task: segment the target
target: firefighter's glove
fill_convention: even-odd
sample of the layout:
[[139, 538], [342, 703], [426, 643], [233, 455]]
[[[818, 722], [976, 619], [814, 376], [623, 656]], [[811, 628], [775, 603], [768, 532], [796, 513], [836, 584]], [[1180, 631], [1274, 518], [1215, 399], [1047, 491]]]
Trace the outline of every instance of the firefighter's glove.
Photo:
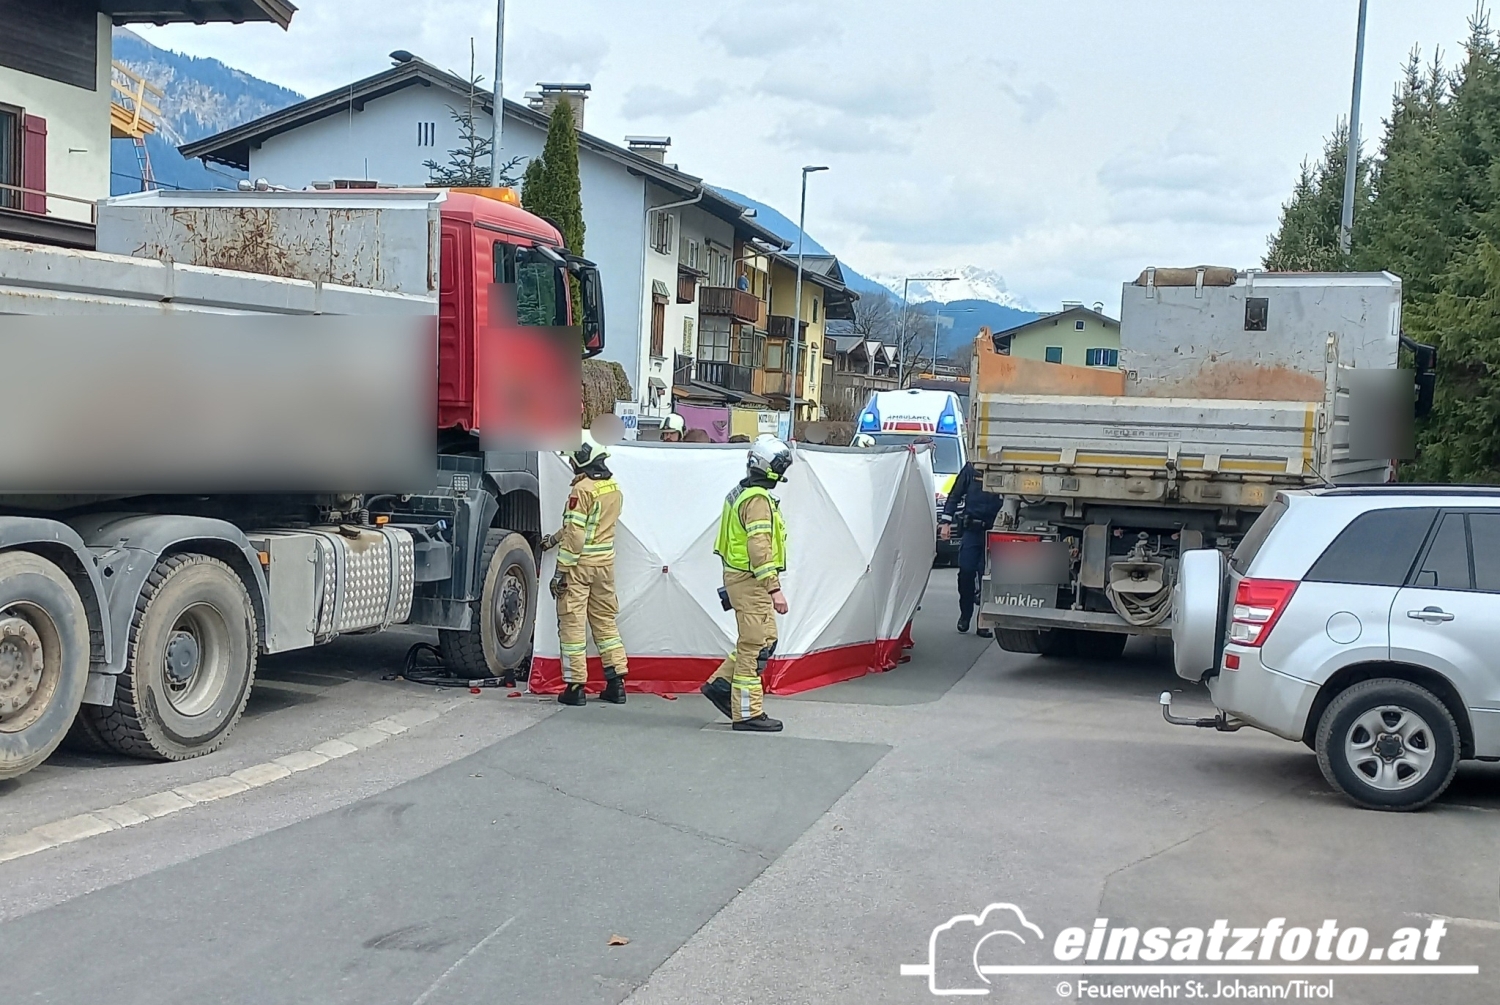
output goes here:
[[560, 534], [549, 534], [542, 539], [541, 546], [541, 550], [544, 552], [551, 550], [557, 546], [560, 540]]
[[555, 600], [561, 600], [566, 591], [568, 580], [567, 574], [561, 570], [556, 571], [549, 584], [549, 591]]

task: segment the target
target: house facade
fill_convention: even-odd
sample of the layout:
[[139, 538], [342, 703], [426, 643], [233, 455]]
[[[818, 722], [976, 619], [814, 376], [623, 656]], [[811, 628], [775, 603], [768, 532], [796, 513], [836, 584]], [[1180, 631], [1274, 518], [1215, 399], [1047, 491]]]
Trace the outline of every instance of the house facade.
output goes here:
[[[546, 84], [525, 103], [505, 101], [501, 159], [520, 157], [525, 161], [542, 153], [552, 106], [567, 100], [579, 125], [579, 172], [586, 234], [583, 255], [599, 265], [603, 285], [607, 340], [602, 358], [623, 366], [644, 417], [660, 417], [672, 409], [673, 355], [687, 343], [698, 344], [697, 287], [724, 273], [722, 261], [737, 244], [752, 240], [777, 249], [786, 243], [745, 215], [743, 207], [665, 161], [670, 139], [646, 136], [621, 147], [585, 130], [588, 84]], [[461, 143], [453, 112], [473, 106], [476, 131], [489, 135], [494, 96], [408, 53], [399, 52], [388, 70], [181, 148], [183, 155], [231, 165], [278, 185], [297, 188], [351, 180], [404, 187], [425, 186], [431, 176], [426, 161], [443, 163]], [[686, 298], [685, 274], [694, 278], [692, 299]]]
[[114, 98], [111, 26], [136, 23], [272, 21], [286, 28], [296, 8], [282, 0], [154, 0], [148, 5], [110, 0], [31, 3], [8, 0], [0, 5], [0, 237], [93, 248], [93, 203], [110, 195], [110, 139], [132, 116]]
[[1069, 365], [1114, 368], [1119, 366], [1120, 326], [1118, 321], [1080, 304], [1064, 304], [1062, 311], [1042, 316], [1024, 325], [994, 334], [997, 352], [1022, 358]]
[[828, 418], [841, 421], [853, 421], [875, 391], [898, 389], [901, 371], [898, 346], [867, 338], [861, 334], [825, 334], [824, 341], [825, 350], [823, 376], [820, 390], [822, 407]]

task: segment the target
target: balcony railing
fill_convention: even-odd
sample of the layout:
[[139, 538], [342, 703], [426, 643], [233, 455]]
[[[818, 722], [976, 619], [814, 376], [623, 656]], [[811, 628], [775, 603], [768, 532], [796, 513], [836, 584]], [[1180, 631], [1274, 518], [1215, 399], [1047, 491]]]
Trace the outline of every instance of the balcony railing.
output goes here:
[[752, 393], [753, 370], [749, 367], [721, 361], [698, 360], [695, 367], [695, 378], [700, 381], [742, 393]]
[[0, 183], [0, 206], [39, 215], [52, 215], [55, 209], [47, 204], [52, 200], [89, 207], [89, 223], [92, 225], [97, 223], [97, 205], [95, 200], [14, 185]]
[[705, 286], [700, 289], [700, 312], [704, 314], [717, 315], [726, 315], [746, 323], [755, 324], [759, 322], [762, 302], [751, 293], [731, 287], [715, 287]]
[[[782, 338], [791, 339], [797, 328], [797, 320], [789, 316], [770, 315], [768, 321], [768, 335], [773, 338]], [[801, 322], [800, 329], [805, 339], [805, 332], [808, 322]]]

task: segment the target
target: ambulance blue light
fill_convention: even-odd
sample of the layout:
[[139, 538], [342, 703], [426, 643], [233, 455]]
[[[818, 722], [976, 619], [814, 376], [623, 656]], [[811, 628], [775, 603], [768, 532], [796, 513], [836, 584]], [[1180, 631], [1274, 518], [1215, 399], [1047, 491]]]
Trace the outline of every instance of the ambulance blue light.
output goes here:
[[877, 409], [872, 405], [862, 413], [859, 427], [861, 432], [881, 432], [881, 423], [879, 414]]
[[954, 406], [954, 401], [951, 396], [937, 422], [937, 432], [945, 434], [956, 435], [958, 431], [957, 417]]

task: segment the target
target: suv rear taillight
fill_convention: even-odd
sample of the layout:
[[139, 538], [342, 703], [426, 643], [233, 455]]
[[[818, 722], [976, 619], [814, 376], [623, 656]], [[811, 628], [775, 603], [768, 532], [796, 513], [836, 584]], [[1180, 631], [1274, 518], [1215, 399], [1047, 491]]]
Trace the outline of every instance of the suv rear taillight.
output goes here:
[[1297, 581], [1244, 578], [1239, 581], [1235, 595], [1229, 632], [1229, 642], [1236, 645], [1258, 647], [1262, 645], [1286, 608], [1298, 585]]

